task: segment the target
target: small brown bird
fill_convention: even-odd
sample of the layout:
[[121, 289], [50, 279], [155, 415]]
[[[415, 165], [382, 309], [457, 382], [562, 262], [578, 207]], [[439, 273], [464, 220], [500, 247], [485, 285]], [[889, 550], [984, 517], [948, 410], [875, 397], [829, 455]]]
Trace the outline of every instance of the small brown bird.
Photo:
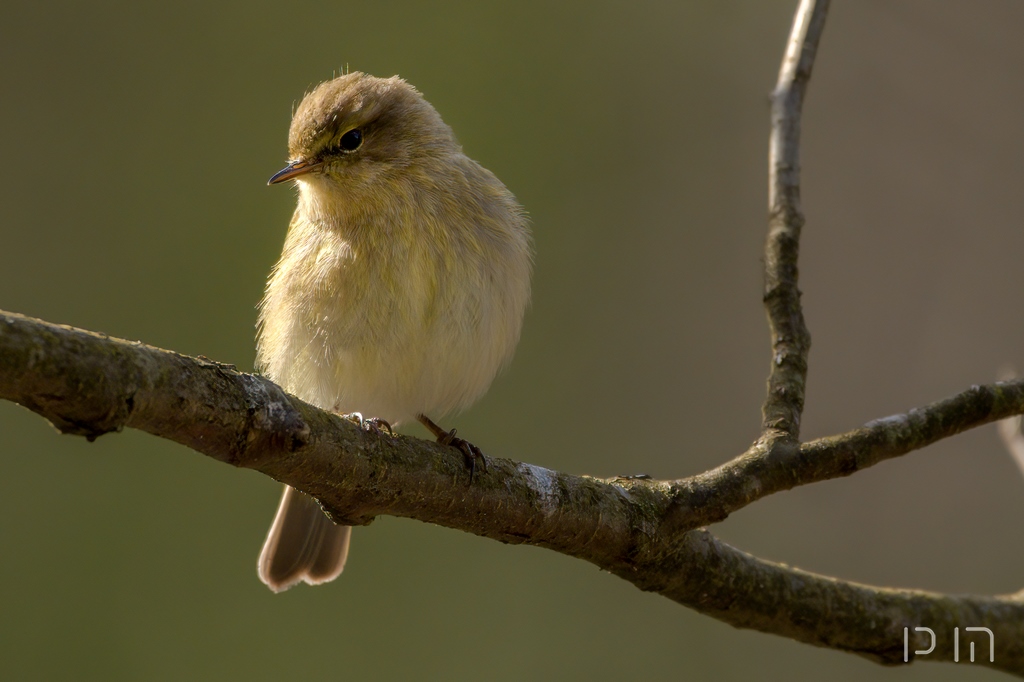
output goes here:
[[[531, 242], [526, 216], [514, 197], [494, 175], [464, 155], [450, 128], [417, 90], [398, 77], [383, 79], [356, 72], [322, 83], [305, 97], [294, 114], [289, 135], [289, 164], [270, 179], [270, 184], [295, 179], [299, 198], [281, 256], [270, 277], [259, 315], [258, 364], [264, 373], [288, 391], [321, 408], [344, 414], [359, 413], [394, 426], [418, 418], [440, 442], [461, 447], [472, 463], [480, 450], [440, 428], [430, 419], [465, 408], [480, 398], [513, 354], [530, 294]], [[332, 524], [310, 497], [287, 486], [259, 560], [259, 578], [276, 592], [300, 582], [318, 584], [337, 578], [346, 563], [351, 528]]]

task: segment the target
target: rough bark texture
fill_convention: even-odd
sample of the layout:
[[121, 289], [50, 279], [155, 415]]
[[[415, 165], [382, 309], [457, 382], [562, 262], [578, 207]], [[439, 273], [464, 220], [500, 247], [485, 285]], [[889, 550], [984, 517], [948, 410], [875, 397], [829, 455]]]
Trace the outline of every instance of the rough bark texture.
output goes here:
[[[298, 400], [264, 378], [234, 371], [230, 366], [8, 313], [0, 313], [0, 397], [22, 404], [51, 421], [61, 431], [93, 438], [128, 426], [173, 440], [224, 462], [260, 471], [316, 497], [336, 521], [358, 525], [384, 514], [415, 518], [505, 542], [538, 545], [586, 560], [639, 586], [729, 623], [870, 656], [884, 662], [902, 661], [902, 627], [985, 624], [996, 636], [996, 667], [1024, 675], [1024, 601], [1021, 597], [958, 597], [860, 586], [760, 560], [724, 544], [700, 528], [764, 496], [799, 485], [846, 475], [978, 425], [1024, 412], [1024, 380], [978, 387], [909, 413], [878, 420], [846, 434], [810, 442], [793, 451], [756, 447], [724, 466], [701, 475], [673, 482], [576, 476], [506, 459], [490, 458], [487, 473], [478, 473], [471, 486], [461, 452], [414, 438], [381, 436]], [[941, 643], [928, 658], [952, 660], [951, 642]]]
[[235, 371], [234, 367], [8, 313], [0, 313], [0, 398], [17, 402], [51, 421], [59, 430], [91, 439], [129, 426], [172, 440], [224, 462], [260, 471], [315, 497], [334, 520], [351, 525], [368, 524], [381, 513], [414, 518], [506, 542], [532, 544], [584, 559], [635, 584], [730, 624], [867, 656], [882, 663], [897, 663], [928, 647], [927, 635], [913, 629], [924, 624], [941, 633], [928, 660], [954, 660], [952, 634], [955, 627], [986, 626], [995, 634], [995, 661], [988, 660], [985, 636], [962, 634], [962, 647], [974, 640], [980, 653], [976, 662], [1024, 677], [1024, 592], [1000, 597], [956, 596], [857, 585], [762, 560], [724, 544], [702, 528], [769, 494], [849, 474], [983, 424], [1024, 413], [1024, 379], [979, 386], [910, 412], [877, 420], [851, 432], [802, 444], [798, 441], [810, 340], [803, 318], [797, 281], [797, 255], [803, 219], [799, 205], [799, 114], [826, 13], [827, 1], [802, 0], [773, 99], [770, 176], [770, 226], [765, 259], [765, 303], [772, 335], [773, 353], [761, 437], [745, 453], [715, 469], [687, 479], [665, 481], [577, 476], [506, 459], [492, 458], [471, 483], [461, 452], [419, 439], [368, 432], [348, 420], [306, 404], [264, 378]]

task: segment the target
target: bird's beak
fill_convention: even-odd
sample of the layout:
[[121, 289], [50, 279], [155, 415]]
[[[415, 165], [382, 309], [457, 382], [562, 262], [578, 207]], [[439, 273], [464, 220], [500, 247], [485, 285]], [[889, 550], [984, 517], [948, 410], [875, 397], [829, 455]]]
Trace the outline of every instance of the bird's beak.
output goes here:
[[322, 164], [319, 162], [311, 162], [304, 160], [297, 160], [290, 163], [284, 168], [273, 175], [268, 181], [268, 185], [278, 184], [285, 181], [313, 171], [319, 168]]

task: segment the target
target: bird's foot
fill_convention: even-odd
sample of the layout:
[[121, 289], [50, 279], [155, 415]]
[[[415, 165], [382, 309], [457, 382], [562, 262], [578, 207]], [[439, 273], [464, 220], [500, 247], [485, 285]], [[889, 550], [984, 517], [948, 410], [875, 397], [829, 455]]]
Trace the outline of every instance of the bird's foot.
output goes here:
[[359, 425], [362, 430], [379, 436], [383, 436], [383, 431], [387, 431], [387, 434], [393, 438], [394, 433], [389, 423], [383, 419], [374, 417], [368, 418], [364, 418], [362, 414], [358, 412], [351, 413], [342, 415], [342, 417]]
[[456, 436], [456, 429], [452, 429], [436, 439], [438, 443], [454, 447], [460, 450], [463, 454], [468, 468], [470, 472], [470, 482], [472, 482], [476, 469], [477, 460], [479, 460], [483, 471], [487, 473], [487, 461], [482, 451], [476, 446], [470, 442]]
[[472, 483], [476, 470], [476, 466], [478, 459], [483, 471], [487, 473], [487, 461], [482, 451], [472, 443], [456, 436], [456, 429], [446, 431], [421, 413], [417, 418], [435, 437], [439, 444], [454, 447], [462, 452], [470, 472], [470, 483]]

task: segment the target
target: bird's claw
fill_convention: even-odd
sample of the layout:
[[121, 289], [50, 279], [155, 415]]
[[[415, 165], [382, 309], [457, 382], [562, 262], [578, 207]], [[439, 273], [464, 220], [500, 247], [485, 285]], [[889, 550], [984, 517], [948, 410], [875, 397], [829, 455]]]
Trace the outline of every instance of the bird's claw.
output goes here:
[[470, 442], [456, 436], [457, 430], [453, 429], [438, 438], [438, 442], [443, 445], [455, 447], [463, 453], [467, 466], [470, 471], [470, 483], [472, 483], [476, 469], [476, 463], [479, 459], [483, 471], [487, 473], [487, 462], [486, 458], [480, 449]]
[[374, 417], [368, 418], [364, 418], [361, 413], [357, 412], [341, 415], [346, 419], [359, 425], [362, 430], [371, 433], [381, 436], [385, 430], [389, 436], [394, 437], [394, 433], [390, 424], [384, 419]]

